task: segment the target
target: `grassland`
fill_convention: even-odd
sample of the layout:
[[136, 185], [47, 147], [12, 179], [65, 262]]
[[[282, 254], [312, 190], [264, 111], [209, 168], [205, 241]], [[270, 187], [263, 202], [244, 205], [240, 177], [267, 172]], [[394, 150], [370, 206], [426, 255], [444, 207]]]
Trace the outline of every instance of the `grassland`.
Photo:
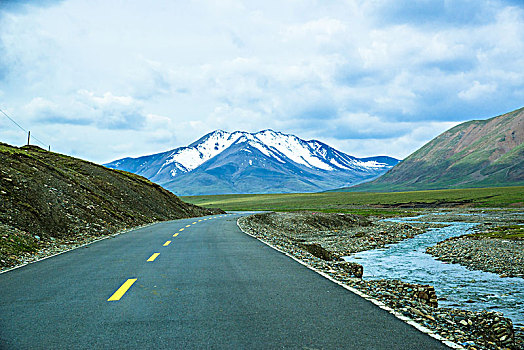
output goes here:
[[497, 226], [490, 229], [486, 231], [472, 234], [470, 236], [474, 238], [493, 238], [509, 240], [524, 240], [524, 226], [520, 225], [507, 225], [503, 226]]
[[184, 201], [210, 208], [219, 208], [230, 211], [239, 210], [255, 210], [288, 211], [309, 210], [325, 212], [340, 212], [367, 215], [375, 215], [388, 216], [401, 214], [417, 208], [438, 207], [455, 207], [459, 206], [472, 207], [487, 207], [524, 208], [524, 185], [514, 187], [506, 187], [462, 189], [375, 193], [371, 192], [335, 192], [288, 194], [256, 194], [234, 195], [194, 196], [180, 197]]

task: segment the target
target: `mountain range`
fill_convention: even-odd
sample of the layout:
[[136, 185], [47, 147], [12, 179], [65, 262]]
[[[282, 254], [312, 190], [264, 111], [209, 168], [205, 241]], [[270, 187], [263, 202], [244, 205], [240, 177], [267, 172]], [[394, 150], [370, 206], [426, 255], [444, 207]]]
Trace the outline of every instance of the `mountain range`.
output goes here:
[[388, 156], [357, 158], [337, 150], [317, 140], [304, 141], [296, 136], [270, 130], [265, 130], [255, 133], [239, 131], [231, 132], [217, 130], [204, 136], [186, 147], [181, 147], [165, 152], [134, 158], [119, 159], [104, 165], [110, 168], [127, 171], [141, 175], [179, 195], [192, 195], [215, 194], [308, 192], [321, 191], [353, 185], [376, 178], [390, 169], [400, 161]]
[[426, 144], [397, 165], [393, 169], [376, 180], [350, 188], [341, 189], [347, 191], [400, 191], [434, 189], [461, 188], [524, 185], [524, 107], [511, 112], [485, 120], [474, 120], [462, 123], [444, 132]]

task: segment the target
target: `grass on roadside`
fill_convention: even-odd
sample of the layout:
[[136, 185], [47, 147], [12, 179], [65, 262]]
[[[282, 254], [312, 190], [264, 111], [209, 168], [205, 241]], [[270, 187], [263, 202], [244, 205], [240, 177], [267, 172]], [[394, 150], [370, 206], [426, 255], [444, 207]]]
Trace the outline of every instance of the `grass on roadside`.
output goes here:
[[28, 233], [18, 230], [6, 225], [0, 224], [0, 267], [13, 266], [19, 263], [19, 259], [22, 255], [36, 252], [38, 248], [35, 238]]

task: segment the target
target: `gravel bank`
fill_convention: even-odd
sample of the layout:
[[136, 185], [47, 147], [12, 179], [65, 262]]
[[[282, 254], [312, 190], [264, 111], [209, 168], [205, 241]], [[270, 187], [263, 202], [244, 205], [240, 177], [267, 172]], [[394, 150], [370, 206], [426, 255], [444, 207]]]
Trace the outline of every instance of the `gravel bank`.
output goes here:
[[478, 223], [474, 233], [448, 239], [441, 242], [432, 247], [427, 248], [426, 252], [442, 261], [460, 264], [470, 269], [496, 273], [502, 277], [517, 277], [524, 278], [524, 239], [504, 239], [504, 236], [490, 235], [492, 233], [510, 225], [522, 225], [524, 222], [522, 210], [483, 209], [479, 210], [470, 209], [468, 210], [457, 210], [453, 211], [443, 210], [436, 214], [430, 213], [424, 216], [423, 221], [445, 222], [458, 221]]
[[432, 247], [427, 248], [426, 252], [434, 256], [439, 260], [463, 265], [469, 268], [498, 274], [502, 277], [517, 277], [524, 278], [524, 241], [507, 240], [492, 238], [475, 238], [470, 235], [464, 235], [443, 241]]
[[437, 224], [411, 224], [369, 220], [360, 216], [348, 214], [305, 212], [281, 213], [265, 213], [252, 215], [247, 219], [241, 219], [241, 223], [262, 237], [271, 240], [287, 241], [296, 244], [318, 244], [338, 257], [346, 256], [356, 252], [383, 247], [387, 244], [395, 243], [422, 233], [429, 227], [435, 227]]
[[360, 291], [382, 302], [399, 313], [414, 320], [419, 324], [425, 326], [433, 332], [468, 349], [524, 349], [524, 338], [521, 332], [516, 332], [510, 319], [504, 317], [501, 313], [484, 311], [480, 312], [438, 307], [437, 297], [432, 286], [412, 284], [396, 280], [379, 280], [367, 281], [359, 278], [359, 270], [355, 263], [342, 262], [339, 257], [356, 252], [376, 248], [405, 239], [424, 232], [431, 224], [412, 224], [385, 222], [364, 219], [360, 217], [346, 214], [301, 213], [266, 213], [240, 218], [238, 224], [242, 230], [272, 245], [311, 266], [327, 274], [336, 280]]
[[471, 208], [451, 209], [448, 208], [444, 209], [433, 209], [420, 212], [425, 222], [469, 222], [482, 224], [486, 229], [494, 225], [520, 224], [524, 223], [523, 214], [522, 210], [500, 209], [489, 209], [485, 208], [481, 209]]

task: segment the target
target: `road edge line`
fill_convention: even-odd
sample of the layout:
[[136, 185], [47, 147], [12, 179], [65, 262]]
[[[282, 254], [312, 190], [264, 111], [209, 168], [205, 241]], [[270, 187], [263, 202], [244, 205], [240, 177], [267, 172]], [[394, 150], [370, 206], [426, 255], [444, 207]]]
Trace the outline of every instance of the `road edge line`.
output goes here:
[[[128, 233], [136, 230], [155, 225], [161, 223], [175, 220], [169, 220], [167, 221], [158, 221], [151, 223], [126, 229], [121, 230], [116, 233], [102, 237], [75, 247], [47, 256], [43, 257], [39, 259], [21, 264], [0, 272], [0, 274], [6, 273], [11, 271], [25, 266], [31, 264], [44, 260], [66, 253], [92, 244], [106, 239], [115, 237], [125, 233]], [[183, 218], [180, 220], [187, 219], [189, 218]], [[179, 219], [174, 219], [177, 220]]]
[[254, 238], [275, 250], [289, 257], [304, 266], [353, 293], [371, 302], [380, 308], [392, 314], [397, 318], [420, 331], [441, 342], [445, 345], [453, 349], [465, 350], [464, 347], [447, 339], [432, 331], [428, 328], [418, 323], [414, 320], [401, 314], [393, 309], [389, 307], [382, 302], [362, 292], [335, 279], [322, 271], [311, 266], [290, 254], [278, 248], [270, 243], [259, 238], [243, 230], [239, 223], [239, 218], [236, 222], [240, 231], [249, 236]]

